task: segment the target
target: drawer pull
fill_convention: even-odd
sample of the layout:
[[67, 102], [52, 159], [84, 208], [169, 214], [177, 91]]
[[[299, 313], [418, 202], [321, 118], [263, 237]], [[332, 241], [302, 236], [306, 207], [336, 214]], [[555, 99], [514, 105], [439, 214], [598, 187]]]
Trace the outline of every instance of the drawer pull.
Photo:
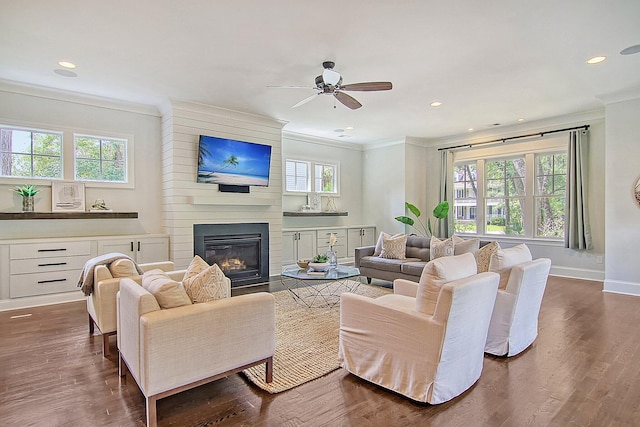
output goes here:
[[67, 262], [61, 262], [57, 263], [52, 263], [38, 264], [38, 267], [52, 266], [56, 266], [67, 265]]
[[50, 280], [44, 280], [36, 282], [39, 284], [53, 283], [58, 282], [64, 282], [68, 280], [66, 279], [54, 279]]
[[38, 252], [54, 252], [65, 251], [68, 249], [64, 248], [59, 248], [57, 249], [38, 249]]

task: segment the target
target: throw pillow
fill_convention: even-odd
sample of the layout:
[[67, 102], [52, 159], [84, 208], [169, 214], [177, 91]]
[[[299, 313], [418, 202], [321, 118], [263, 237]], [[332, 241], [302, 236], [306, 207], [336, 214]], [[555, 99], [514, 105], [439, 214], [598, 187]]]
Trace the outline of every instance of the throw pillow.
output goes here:
[[528, 262], [532, 260], [532, 256], [526, 244], [520, 244], [510, 248], [497, 250], [490, 258], [489, 267], [489, 271], [500, 274], [500, 280], [499, 289], [505, 289], [507, 285], [512, 266]]
[[392, 236], [384, 232], [381, 232], [377, 241], [373, 256], [377, 256], [376, 257], [380, 256], [380, 255], [382, 251], [383, 241], [385, 237], [387, 238], [394, 237], [398, 237], [403, 235], [403, 233], [398, 233]]
[[129, 277], [138, 275], [137, 270], [132, 260], [128, 259], [119, 259], [110, 263], [109, 270], [113, 278]]
[[458, 255], [469, 252], [475, 254], [479, 250], [480, 240], [477, 238], [464, 239], [456, 235], [452, 237], [454, 244], [454, 255]]
[[407, 235], [403, 234], [399, 236], [391, 236], [383, 238], [382, 250], [380, 254], [381, 258], [393, 259], [397, 259], [402, 260], [406, 259], [406, 247]]
[[159, 269], [153, 269], [143, 274], [142, 281], [143, 288], [153, 295], [162, 309], [167, 309], [192, 304], [190, 299], [181, 283], [173, 280], [163, 271]]
[[452, 238], [441, 240], [433, 236], [432, 235], [430, 242], [430, 261], [441, 257], [450, 256], [454, 256], [454, 243]]
[[441, 257], [430, 261], [424, 267], [419, 283], [416, 298], [416, 311], [429, 315], [433, 315], [434, 313], [440, 290], [443, 285], [452, 281], [468, 277], [476, 274], [477, 270], [475, 258], [471, 253], [466, 253], [461, 255]]
[[498, 242], [493, 241], [484, 246], [478, 250], [475, 254], [477, 265], [478, 273], [487, 272], [489, 271], [489, 265], [491, 257], [496, 251], [500, 250], [500, 246]]
[[210, 266], [200, 257], [196, 255], [189, 266], [182, 282], [188, 295], [193, 303], [198, 303], [221, 299], [231, 297], [227, 293], [226, 277], [217, 264]]

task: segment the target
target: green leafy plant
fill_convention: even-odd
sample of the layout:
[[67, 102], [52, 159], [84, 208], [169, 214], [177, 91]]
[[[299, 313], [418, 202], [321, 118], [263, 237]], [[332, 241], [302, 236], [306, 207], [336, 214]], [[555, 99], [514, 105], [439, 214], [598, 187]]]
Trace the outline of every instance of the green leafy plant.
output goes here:
[[24, 197], [32, 197], [39, 193], [41, 189], [37, 189], [34, 185], [24, 185], [21, 187], [17, 187], [12, 190]]
[[[421, 212], [416, 206], [408, 202], [405, 202], [406, 209], [410, 211], [410, 213], [414, 215], [421, 229], [416, 226], [416, 222], [413, 218], [406, 216], [401, 216], [395, 217], [395, 220], [412, 227], [425, 236], [433, 236], [433, 231], [431, 218], [427, 218], [427, 226], [420, 220]], [[449, 205], [448, 201], [442, 201], [433, 209], [433, 215], [436, 219], [434, 226], [438, 224], [439, 221], [447, 216], [449, 209]]]
[[312, 262], [317, 263], [324, 263], [328, 261], [327, 255], [325, 254], [319, 254], [315, 256], [314, 256], [312, 260]]

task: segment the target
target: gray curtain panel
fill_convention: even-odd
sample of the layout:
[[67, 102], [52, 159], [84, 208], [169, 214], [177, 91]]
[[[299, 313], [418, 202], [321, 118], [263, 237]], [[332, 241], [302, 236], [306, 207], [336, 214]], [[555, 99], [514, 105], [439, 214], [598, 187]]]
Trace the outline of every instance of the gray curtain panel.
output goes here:
[[567, 166], [566, 216], [565, 231], [565, 247], [580, 250], [585, 250], [592, 249], [592, 238], [590, 230], [589, 219], [587, 204], [587, 172], [588, 130], [575, 130], [570, 132], [569, 139]]

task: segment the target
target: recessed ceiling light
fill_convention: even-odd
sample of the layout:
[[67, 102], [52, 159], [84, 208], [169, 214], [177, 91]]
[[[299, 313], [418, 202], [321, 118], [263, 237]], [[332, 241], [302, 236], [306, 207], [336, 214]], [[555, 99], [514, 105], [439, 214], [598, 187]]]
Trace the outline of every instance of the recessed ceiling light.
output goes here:
[[66, 77], [77, 77], [77, 75], [75, 72], [65, 69], [54, 69], [54, 73]]
[[65, 61], [62, 61], [58, 62], [58, 64], [63, 67], [69, 69], [75, 69], [76, 67], [77, 66], [73, 63]]
[[474, 128], [469, 128], [468, 130], [469, 132], [474, 131]]
[[354, 130], [354, 127], [353, 126], [349, 126], [344, 129], [348, 130]]
[[636, 45], [634, 45], [626, 48], [621, 51], [620, 54], [624, 55], [628, 55], [638, 53], [640, 52], [640, 44]]
[[604, 56], [596, 56], [591, 58], [586, 61], [589, 64], [596, 64], [604, 61], [607, 58]]
[[339, 133], [345, 132], [344, 131], [344, 129], [336, 128], [338, 129], [334, 129], [334, 132]]
[[434, 107], [438, 107], [442, 105], [442, 102], [438, 101], [433, 101], [435, 102], [430, 103], [430, 106]]
[[518, 118], [517, 120], [518, 122], [522, 122], [526, 120], [523, 118]]

